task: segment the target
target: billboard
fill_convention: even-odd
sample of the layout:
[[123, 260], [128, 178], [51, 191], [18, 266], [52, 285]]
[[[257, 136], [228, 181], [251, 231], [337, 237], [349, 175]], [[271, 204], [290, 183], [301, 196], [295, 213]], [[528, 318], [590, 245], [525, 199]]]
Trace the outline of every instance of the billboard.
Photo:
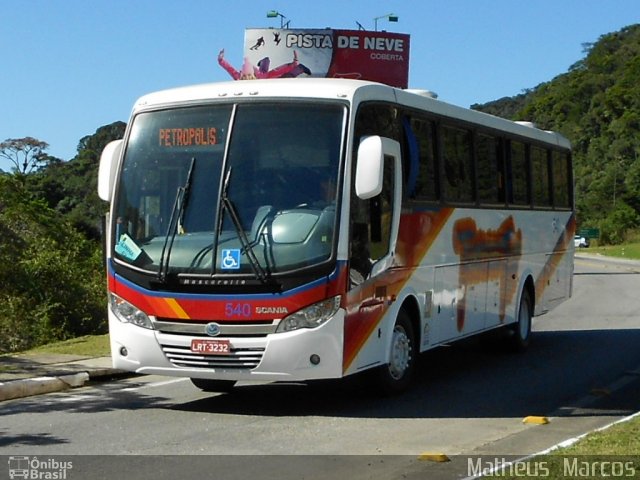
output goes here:
[[224, 49], [219, 53], [218, 62], [234, 79], [296, 77], [300, 76], [359, 79], [374, 81], [401, 88], [408, 88], [409, 58], [410, 37], [406, 34], [357, 30], [311, 29], [246, 29], [245, 33], [244, 48], [244, 58], [241, 65], [234, 66], [224, 55]]

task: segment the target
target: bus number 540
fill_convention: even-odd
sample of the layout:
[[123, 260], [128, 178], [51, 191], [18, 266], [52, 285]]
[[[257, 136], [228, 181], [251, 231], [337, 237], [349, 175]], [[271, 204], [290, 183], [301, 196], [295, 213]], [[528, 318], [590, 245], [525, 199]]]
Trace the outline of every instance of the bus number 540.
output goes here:
[[249, 303], [236, 303], [230, 302], [225, 304], [225, 317], [244, 317], [246, 318], [250, 316], [251, 312], [251, 307]]

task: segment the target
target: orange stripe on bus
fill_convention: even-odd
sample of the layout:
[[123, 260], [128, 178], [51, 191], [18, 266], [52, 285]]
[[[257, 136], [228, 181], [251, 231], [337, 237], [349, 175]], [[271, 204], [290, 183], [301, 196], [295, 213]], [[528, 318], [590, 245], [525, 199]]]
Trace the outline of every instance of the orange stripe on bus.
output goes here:
[[374, 299], [376, 289], [382, 286], [386, 287], [386, 299], [396, 296], [410, 279], [415, 269], [419, 265], [446, 223], [454, 211], [454, 208], [444, 208], [436, 212], [422, 212], [402, 215], [396, 250], [396, 260], [401, 263], [398, 268], [390, 270], [354, 289], [347, 294], [347, 317], [345, 321], [345, 331], [343, 357], [343, 373], [347, 371], [389, 308], [390, 302], [386, 301], [375, 307], [362, 307], [362, 303], [367, 300]]
[[573, 239], [575, 228], [575, 216], [572, 215], [568, 222], [563, 234], [560, 237], [554, 248], [552, 256], [550, 255], [539, 276], [536, 282], [535, 288], [537, 297], [542, 298], [547, 286], [563, 259], [563, 255], [569, 254], [568, 249]]
[[165, 298], [163, 299], [172, 311], [175, 316], [180, 319], [189, 319], [189, 316], [175, 299], [171, 298]]

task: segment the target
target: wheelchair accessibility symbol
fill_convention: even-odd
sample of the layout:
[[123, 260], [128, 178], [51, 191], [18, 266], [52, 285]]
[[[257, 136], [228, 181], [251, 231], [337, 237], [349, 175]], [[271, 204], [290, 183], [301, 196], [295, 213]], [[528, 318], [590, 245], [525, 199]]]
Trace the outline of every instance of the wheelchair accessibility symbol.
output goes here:
[[240, 269], [240, 249], [222, 249], [221, 268], [224, 269]]

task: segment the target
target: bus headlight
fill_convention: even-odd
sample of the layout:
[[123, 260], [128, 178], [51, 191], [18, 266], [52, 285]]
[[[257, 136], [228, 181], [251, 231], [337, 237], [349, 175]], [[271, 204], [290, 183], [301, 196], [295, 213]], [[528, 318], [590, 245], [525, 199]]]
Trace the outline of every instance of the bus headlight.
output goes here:
[[153, 326], [149, 317], [143, 312], [128, 302], [113, 293], [109, 293], [109, 298], [111, 309], [118, 319], [119, 320], [124, 323], [130, 323], [143, 328], [153, 329]]
[[314, 328], [323, 324], [336, 314], [339, 308], [341, 300], [340, 295], [322, 301], [304, 308], [282, 319], [277, 328], [276, 333], [296, 330], [302, 328]]

